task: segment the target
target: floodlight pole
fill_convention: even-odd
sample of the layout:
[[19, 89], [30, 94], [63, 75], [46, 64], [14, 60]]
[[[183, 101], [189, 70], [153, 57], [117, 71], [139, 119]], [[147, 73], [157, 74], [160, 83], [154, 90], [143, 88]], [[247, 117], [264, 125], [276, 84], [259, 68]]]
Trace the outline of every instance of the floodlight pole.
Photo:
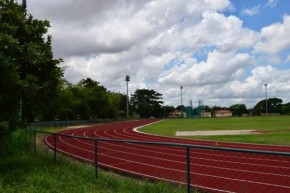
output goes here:
[[264, 84], [265, 88], [265, 92], [266, 102], [266, 115], [268, 115], [268, 107], [267, 94], [267, 83]]
[[183, 86], [180, 86], [181, 92], [181, 117], [183, 117], [183, 105], [182, 107], [183, 103], [182, 92]]
[[127, 74], [125, 80], [127, 83], [127, 90], [126, 105], [126, 118], [129, 118], [129, 103], [128, 88], [128, 84], [130, 80], [130, 76], [128, 75]]

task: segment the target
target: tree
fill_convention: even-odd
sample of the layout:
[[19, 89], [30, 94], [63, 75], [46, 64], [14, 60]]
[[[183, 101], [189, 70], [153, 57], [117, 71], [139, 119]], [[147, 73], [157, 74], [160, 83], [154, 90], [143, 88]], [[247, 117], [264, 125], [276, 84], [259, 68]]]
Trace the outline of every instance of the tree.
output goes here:
[[[17, 119], [18, 114], [22, 109], [22, 121], [32, 121], [37, 117], [41, 119], [50, 119], [56, 111], [58, 105], [59, 87], [60, 80], [63, 74], [61, 69], [58, 65], [62, 60], [53, 58], [51, 43], [51, 36], [45, 36], [50, 22], [35, 19], [26, 12], [25, 6], [21, 6], [12, 0], [2, 0], [0, 3], [0, 32], [1, 50], [0, 54], [1, 62], [1, 76], [3, 79], [1, 92], [0, 103], [12, 108], [5, 108], [1, 107], [1, 112], [5, 111], [13, 116], [7, 120], [7, 117], [0, 117], [4, 120], [9, 121]], [[6, 86], [13, 85], [10, 89]], [[10, 96], [9, 100], [6, 96]], [[5, 112], [1, 114], [6, 114]]]
[[108, 108], [108, 113], [107, 117], [118, 119], [120, 117], [126, 117], [126, 111], [125, 113], [126, 107], [126, 102], [127, 98], [125, 94], [110, 92], [108, 92], [109, 103]]
[[137, 89], [133, 95], [131, 95], [131, 99], [130, 102], [134, 111], [136, 111], [142, 117], [151, 117], [149, 116], [159, 117], [161, 114], [162, 113], [161, 108], [161, 104], [163, 104], [163, 101], [161, 101], [163, 95], [153, 90], [143, 89]]
[[26, 0], [22, 0], [22, 6], [25, 10], [27, 6], [27, 1]]
[[168, 117], [170, 113], [174, 112], [175, 111], [175, 107], [173, 106], [169, 106], [167, 105], [162, 107], [163, 116]]
[[205, 105], [203, 108], [204, 111], [207, 112], [212, 112], [211, 106], [210, 108], [208, 105]]
[[74, 113], [79, 117], [77, 118], [87, 119], [91, 117], [99, 117], [104, 118], [107, 116], [107, 112], [109, 101], [107, 94], [107, 89], [99, 84], [100, 83], [89, 78], [86, 79], [83, 79], [75, 86], [71, 88], [71, 90], [73, 94], [73, 109]]
[[232, 112], [234, 116], [242, 116], [243, 114], [247, 114], [249, 113], [247, 109], [245, 104], [233, 104], [235, 105], [231, 105], [229, 108]]
[[89, 78], [80, 80], [78, 84], [74, 85], [67, 83], [69, 82], [64, 81], [62, 92], [61, 103], [62, 105], [59, 112], [59, 118], [64, 120], [69, 119], [74, 119], [79, 118], [83, 119], [96, 118], [117, 118], [125, 116], [126, 101], [126, 97], [124, 94], [109, 92], [104, 86], [100, 85], [100, 83]]
[[[282, 99], [276, 98], [269, 98], [267, 101], [268, 113], [277, 113], [281, 114], [282, 112]], [[260, 115], [264, 113], [266, 113], [266, 101], [265, 99], [260, 101], [254, 106], [253, 111], [253, 115]]]
[[288, 114], [289, 116], [290, 112], [290, 103], [286, 103], [288, 104], [284, 104], [282, 107], [282, 114]]
[[178, 105], [176, 108], [176, 110], [182, 111], [180, 110], [185, 111], [185, 106], [183, 105]]

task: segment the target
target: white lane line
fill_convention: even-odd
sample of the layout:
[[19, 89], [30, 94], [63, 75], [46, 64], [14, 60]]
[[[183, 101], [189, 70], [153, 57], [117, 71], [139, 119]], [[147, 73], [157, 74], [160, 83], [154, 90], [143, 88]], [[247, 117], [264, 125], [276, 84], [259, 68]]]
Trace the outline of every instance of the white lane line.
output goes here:
[[[225, 146], [236, 148], [240, 148], [243, 147], [247, 149], [250, 148], [254, 148], [258, 147], [264, 149], [262, 150], [276, 151], [280, 151], [281, 153], [285, 148], [287, 153], [288, 152], [290, 151], [290, 146], [286, 145], [272, 145], [270, 146], [266, 144], [258, 144], [248, 143], [238, 142], [234, 143], [221, 141], [215, 141], [205, 140], [193, 139], [191, 140], [183, 138], [178, 138], [170, 136], [163, 136], [156, 134], [147, 133], [140, 131], [138, 130], [148, 125], [143, 125], [145, 126], [141, 126], [133, 128], [133, 130], [137, 133], [143, 134], [145, 135], [152, 136], [153, 139], [157, 138], [157, 139], [161, 137], [162, 138], [168, 138], [174, 140], [178, 140], [182, 139], [189, 142], [193, 142], [195, 141], [201, 144], [209, 145], [207, 144], [212, 143], [213, 143], [217, 142], [225, 144]], [[162, 121], [164, 121], [163, 119]], [[157, 121], [156, 123], [158, 123]]]
[[[226, 161], [222, 160], [218, 160], [203, 158], [199, 158], [195, 156], [191, 156], [191, 158], [196, 159], [209, 161], [220, 162], [224, 163], [237, 164], [253, 166], [258, 166], [274, 168], [283, 169], [290, 169], [287, 167], [277, 166], [262, 164], [256, 164], [240, 162]], [[182, 157], [186, 158], [186, 156], [184, 155], [179, 155], [167, 153], [162, 152], [158, 151], [153, 151], [142, 149], [142, 151], [147, 151], [145, 152], [152, 153], [163, 154], [172, 156], [177, 157]], [[137, 148], [134, 148], [122, 145], [116, 145], [111, 143], [107, 143], [114, 146], [117, 146], [117, 148], [121, 147], [129, 149], [141, 151]], [[108, 131], [111, 130], [115, 131], [117, 128], [110, 129], [109, 127], [109, 129], [105, 129], [105, 133], [109, 136], [113, 138], [117, 138], [118, 137], [108, 134]], [[93, 146], [95, 145], [93, 145], [77, 139], [74, 139], [84, 143]], [[137, 144], [136, 146], [141, 146], [146, 148], [150, 146], [142, 145]], [[263, 173], [265, 174], [272, 174], [270, 173]], [[221, 155], [220, 157], [226, 157]], [[241, 158], [239, 157], [233, 157], [236, 158]], [[158, 150], [160, 149], [156, 148], [154, 148]], [[258, 171], [255, 173], [259, 173]], [[274, 174], [272, 175], [276, 175], [278, 174]], [[139, 154], [134, 154], [137, 155]], [[253, 159], [255, 160], [254, 157]], [[229, 168], [224, 168], [227, 169]], [[183, 151], [182, 153], [184, 153]], [[243, 159], [245, 159], [244, 157]], [[242, 169], [241, 171], [243, 171]], [[260, 172], [262, 173], [264, 172]]]
[[[225, 162], [233, 164], [238, 164], [249, 165], [253, 165], [265, 167], [267, 166], [269, 167], [276, 168], [274, 167], [281, 169], [283, 168], [288, 169], [287, 167], [270, 166], [268, 165], [248, 164], [239, 162], [223, 161], [218, 161], [211, 159], [201, 158], [197, 158], [192, 156], [191, 158], [203, 160], [218, 162], [222, 162], [223, 163]], [[160, 154], [160, 152], [156, 151], [143, 150], [150, 153], [152, 153], [151, 152]], [[271, 174], [272, 173], [261, 172], [255, 171], [255, 173]], [[140, 149], [134, 148], [133, 148], [125, 146], [126, 149], [127, 148], [135, 150], [139, 150]], [[119, 147], [123, 147], [124, 149], [124, 146], [120, 145], [110, 144], [111, 145]], [[162, 154], [166, 154], [172, 156], [176, 156], [175, 154], [161, 153]], [[224, 168], [226, 170], [234, 170], [229, 168], [228, 168]], [[111, 129], [105, 129], [105, 133], [106, 132], [109, 130], [113, 130]], [[80, 131], [77, 131], [73, 132], [73, 136], [76, 132], [78, 132]], [[107, 133], [108, 136], [115, 137], [111, 135]], [[78, 140], [79, 141], [83, 143], [85, 143], [84, 141]], [[218, 168], [222, 168], [224, 167], [218, 167], [214, 166], [214, 167]], [[93, 146], [94, 145], [90, 144], [86, 143], [89, 145]], [[281, 176], [286, 176], [288, 175], [279, 175]], [[272, 174], [274, 175], [278, 175], [280, 174]], [[140, 155], [138, 154], [133, 154], [136, 155]], [[186, 157], [184, 156], [179, 156], [182, 157]], [[239, 170], [242, 171], [246, 171], [244, 170]], [[73, 139], [76, 140], [78, 139]], [[161, 160], [163, 159], [158, 159]]]
[[[140, 162], [135, 162], [138, 163]], [[151, 165], [150, 164], [150, 166], [151, 166]]]
[[[113, 149], [106, 147], [99, 147], [108, 150], [109, 153], [104, 153], [107, 154], [115, 154], [112, 152], [119, 153], [123, 153], [128, 154], [134, 156], [139, 156], [151, 159], [159, 160], [164, 161], [169, 161], [168, 159], [156, 158], [157, 157], [148, 156], [142, 155], [144, 154], [129, 153], [129, 151], [124, 151], [116, 150], [116, 149], [124, 148], [124, 146], [112, 144], [111, 143], [103, 142], [110, 145], [111, 146], [116, 146], [118, 147]], [[200, 166], [210, 168], [227, 170], [232, 171], [243, 172], [250, 173], [267, 175], [271, 175], [285, 177], [289, 177], [289, 175], [284, 175], [272, 173], [262, 172], [257, 171], [253, 171], [238, 169], [225, 168], [225, 167], [212, 166], [196, 164], [193, 163], [192, 166]], [[229, 161], [221, 161], [209, 159], [201, 158], [191, 157], [191, 159], [199, 159], [203, 161], [205, 160], [208, 161], [212, 161], [217, 163], [220, 162], [224, 163]], [[90, 146], [95, 146], [92, 144], [88, 143], [83, 140], [75, 139], [81, 143], [83, 143]], [[159, 153], [160, 155], [160, 152], [145, 150], [143, 150], [141, 151], [145, 151], [149, 153]], [[170, 162], [174, 162], [179, 164], [183, 164], [184, 162], [172, 160], [170, 160]], [[128, 147], [125, 146], [125, 148], [134, 150], [138, 150], [140, 149]], [[229, 162], [232, 164], [241, 164], [241, 162]], [[166, 155], [175, 156], [175, 157], [177, 156], [173, 154], [161, 153]], [[248, 164], [251, 165], [258, 165], [256, 164]], [[187, 157], [185, 156], [181, 156], [185, 158]], [[264, 167], [266, 166], [264, 165], [260, 165]], [[92, 154], [92, 151], [88, 151], [91, 152]], [[116, 158], [118, 157], [113, 156]], [[127, 160], [130, 161], [132, 160]], [[279, 169], [281, 168], [280, 166]], [[284, 168], [287, 169], [289, 168]]]
[[[270, 186], [289, 189], [290, 191], [290, 186], [279, 185], [267, 183], [260, 182], [254, 181], [244, 180], [231, 178], [218, 176], [214, 175], [210, 175], [201, 173], [194, 172], [190, 172], [191, 175], [197, 175], [209, 177], [214, 178], [218, 178], [228, 180], [241, 182], [245, 182], [255, 184]], [[167, 170], [175, 172], [179, 172], [184, 173], [187, 171], [184, 171], [176, 169], [169, 168], [157, 166], [134, 161], [130, 161], [133, 163], [134, 163], [145, 166], [149, 166], [155, 168]], [[69, 143], [67, 143], [61, 139], [59, 140], [61, 140], [66, 144], [70, 146], [74, 147], [78, 149], [81, 149], [88, 152], [94, 153], [94, 152], [75, 146]], [[124, 161], [128, 161], [128, 160], [111, 156], [102, 154], [99, 154], [107, 157]], [[83, 158], [85, 160], [89, 160], [90, 159]], [[81, 158], [83, 157], [80, 156], [75, 156]], [[74, 155], [76, 154], [72, 154], [70, 155]], [[66, 152], [66, 153], [71, 154], [67, 152]], [[119, 169], [118, 167], [115, 168]], [[62, 151], [64, 152], [66, 151]]]
[[[218, 151], [211, 150], [213, 151], [206, 151], [210, 153], [205, 153], [195, 152], [193, 153], [196, 155], [203, 155], [214, 156], [218, 158], [219, 157], [225, 158], [226, 157], [228, 158], [241, 159], [241, 158], [245, 160], [256, 161], [265, 161], [276, 162], [284, 164], [290, 163], [290, 159], [288, 160], [278, 160], [276, 157], [276, 155], [274, 158], [269, 156], [266, 158], [261, 159], [263, 158], [247, 157], [243, 157], [227, 155], [220, 155], [216, 153]], [[119, 136], [124, 136], [124, 137], [130, 135], [132, 133], [128, 133], [125, 128], [121, 132], [127, 133], [129, 135], [124, 135], [119, 133], [116, 132], [118, 131], [113, 131]], [[148, 140], [145, 137], [141, 138], [141, 137], [135, 138], [135, 140]], [[157, 148], [156, 146], [156, 149], [160, 149], [169, 150], [171, 149], [161, 147]], [[180, 152], [184, 153], [184, 151], [179, 150], [175, 149], [177, 150], [171, 150], [176, 152]], [[211, 153], [209, 152], [213, 152]], [[144, 145], [143, 146], [144, 148]]]

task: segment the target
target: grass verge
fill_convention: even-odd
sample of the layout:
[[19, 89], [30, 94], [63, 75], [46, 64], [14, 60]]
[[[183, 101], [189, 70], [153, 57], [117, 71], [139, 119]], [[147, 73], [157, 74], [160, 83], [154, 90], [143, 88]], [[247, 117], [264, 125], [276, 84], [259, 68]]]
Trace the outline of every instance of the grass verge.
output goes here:
[[30, 193], [54, 193], [52, 192], [72, 193], [146, 193], [150, 192], [155, 193], [166, 193], [170, 192], [177, 193], [186, 192], [186, 188], [184, 186], [180, 186], [158, 181], [153, 182], [144, 180], [138, 180], [128, 177], [123, 176], [106, 171], [100, 169], [98, 179], [95, 179], [95, 170], [93, 166], [82, 163], [62, 155], [58, 153], [56, 165], [53, 161], [53, 157], [52, 152], [38, 147], [36, 158], [34, 158], [28, 151], [17, 151], [18, 153], [5, 158], [0, 158], [0, 193], [15, 193], [19, 192]]

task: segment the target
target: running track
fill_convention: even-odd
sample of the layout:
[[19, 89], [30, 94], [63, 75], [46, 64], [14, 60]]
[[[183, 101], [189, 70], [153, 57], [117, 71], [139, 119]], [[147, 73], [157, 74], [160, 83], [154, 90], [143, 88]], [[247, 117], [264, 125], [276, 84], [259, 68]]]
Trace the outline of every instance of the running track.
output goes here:
[[[290, 193], [290, 157], [274, 156], [209, 150], [199, 149], [190, 149], [191, 177], [191, 186], [210, 192], [244, 192], [255, 193], [259, 192], [268, 193]], [[98, 142], [98, 162], [101, 167], [136, 176], [163, 180], [181, 184], [186, 184], [186, 148], [149, 145], [105, 142]], [[79, 129], [70, 129], [61, 133], [78, 136], [113, 139], [122, 139], [146, 141], [178, 143], [211, 146], [216, 146], [216, 142], [208, 141], [191, 140], [150, 135], [135, 131], [134, 128], [156, 122], [156, 119], [146, 120], [105, 124]], [[75, 139], [70, 137], [57, 136], [57, 150], [76, 158], [94, 163], [94, 140]], [[276, 146], [245, 144], [231, 143], [218, 143], [219, 146], [224, 147], [262, 150], [273, 151], [290, 152], [290, 146]], [[52, 149], [53, 145], [53, 135], [50, 135], [45, 138], [45, 141]]]

